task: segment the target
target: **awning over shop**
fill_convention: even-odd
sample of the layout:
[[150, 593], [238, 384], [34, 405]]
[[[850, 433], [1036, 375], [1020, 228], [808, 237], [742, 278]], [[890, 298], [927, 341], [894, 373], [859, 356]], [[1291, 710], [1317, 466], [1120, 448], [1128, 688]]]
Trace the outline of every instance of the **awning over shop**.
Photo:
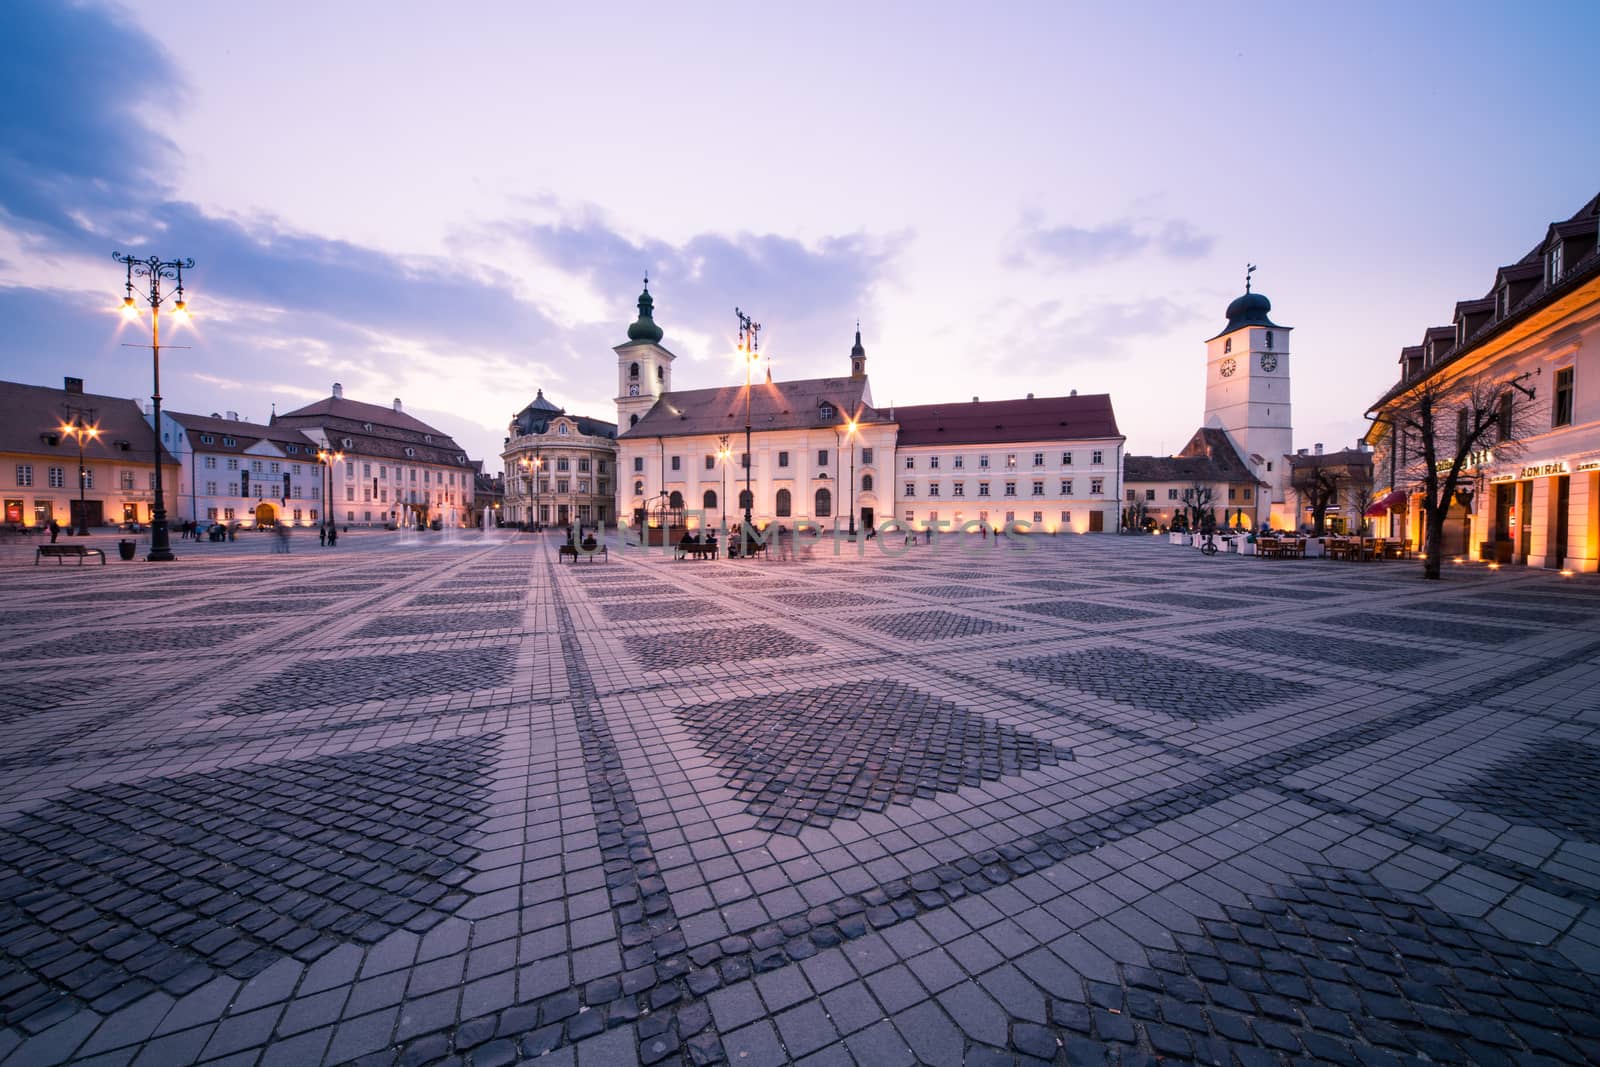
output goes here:
[[1385, 514], [1389, 511], [1404, 504], [1407, 498], [1407, 493], [1403, 490], [1393, 490], [1369, 506], [1364, 514], [1369, 517], [1379, 516]]

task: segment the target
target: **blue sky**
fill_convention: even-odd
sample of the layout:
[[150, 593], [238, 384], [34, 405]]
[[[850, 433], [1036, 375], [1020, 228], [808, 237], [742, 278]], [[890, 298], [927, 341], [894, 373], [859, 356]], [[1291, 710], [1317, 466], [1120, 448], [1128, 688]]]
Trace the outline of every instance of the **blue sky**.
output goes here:
[[647, 269], [681, 388], [730, 381], [735, 303], [760, 317], [778, 378], [843, 372], [858, 316], [879, 403], [1108, 390], [1135, 453], [1178, 448], [1201, 419], [1204, 350], [1249, 263], [1293, 337], [1296, 444], [1351, 442], [1365, 407], [1392, 379], [1398, 350], [1438, 323], [1600, 187], [1600, 146], [1591, 111], [1600, 83], [1586, 46], [1600, 30], [1595, 4], [1086, 5], [816, 4], [799, 7], [474, 4], [443, 18], [436, 4], [82, 5], [26, 1], [8, 5], [0, 62], [0, 315], [0, 374], [42, 384], [76, 373], [96, 392], [145, 395], [150, 369], [113, 313], [122, 289], [112, 250], [196, 258], [188, 286], [197, 321], [164, 364], [163, 393], [174, 408], [264, 416], [345, 386], [347, 395], [386, 404], [396, 396], [495, 465], [506, 420], [539, 389], [572, 410], [610, 417], [615, 357]]

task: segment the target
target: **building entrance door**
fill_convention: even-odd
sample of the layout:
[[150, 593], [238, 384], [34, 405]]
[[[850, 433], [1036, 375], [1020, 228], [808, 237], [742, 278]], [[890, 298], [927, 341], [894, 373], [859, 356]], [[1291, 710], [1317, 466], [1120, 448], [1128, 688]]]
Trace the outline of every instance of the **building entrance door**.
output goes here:
[[1104, 532], [1104, 513], [1098, 510], [1094, 510], [1089, 513], [1089, 532]]
[[1555, 479], [1551, 494], [1554, 511], [1551, 549], [1547, 557], [1547, 566], [1553, 569], [1563, 569], [1567, 552], [1568, 532], [1568, 513], [1570, 498], [1570, 476], [1562, 475]]
[[[80, 501], [75, 499], [70, 501], [70, 515], [73, 528], [78, 528], [88, 526], [98, 526], [103, 524], [103, 501], [91, 500]], [[80, 513], [83, 518], [80, 522]]]
[[569, 521], [569, 505], [562, 504], [557, 507], [557, 525], [563, 527], [567, 525]]
[[873, 507], [862, 507], [860, 517], [860, 525], [863, 530], [873, 529], [875, 521], [875, 515]]
[[255, 520], [258, 527], [276, 526], [276, 513], [273, 505], [264, 502], [257, 505], [255, 509]]
[[1532, 496], [1533, 484], [1530, 480], [1518, 483], [1517, 495], [1518, 499], [1517, 516], [1519, 520], [1517, 543], [1518, 562], [1525, 565], [1531, 552], [1532, 516]]

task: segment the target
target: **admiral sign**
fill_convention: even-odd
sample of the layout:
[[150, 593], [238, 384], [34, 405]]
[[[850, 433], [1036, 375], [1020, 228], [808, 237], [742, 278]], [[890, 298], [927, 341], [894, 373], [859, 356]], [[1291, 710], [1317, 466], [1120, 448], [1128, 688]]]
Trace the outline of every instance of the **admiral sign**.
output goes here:
[[1520, 479], [1526, 479], [1567, 474], [1568, 467], [1565, 461], [1553, 461], [1522, 467], [1516, 476]]

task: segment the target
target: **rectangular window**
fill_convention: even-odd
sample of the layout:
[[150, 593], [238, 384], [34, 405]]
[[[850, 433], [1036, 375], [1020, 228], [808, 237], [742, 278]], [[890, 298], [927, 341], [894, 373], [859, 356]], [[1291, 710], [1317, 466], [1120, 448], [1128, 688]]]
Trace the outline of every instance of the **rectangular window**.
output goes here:
[[940, 469], [940, 457], [936, 456], [931, 456], [929, 459], [929, 468], [935, 470]]
[[578, 484], [578, 492], [581, 494], [586, 494], [591, 490], [589, 489], [590, 483], [588, 479], [579, 479]]
[[230, 482], [228, 485], [228, 491], [227, 495], [231, 497], [237, 497], [240, 495], [238, 482]]
[[788, 468], [790, 463], [789, 451], [779, 451], [777, 466], [780, 468]]
[[1553, 425], [1557, 427], [1572, 425], [1574, 418], [1574, 367], [1565, 367], [1555, 373], [1555, 393], [1553, 409]]
[[914, 482], [905, 482], [905, 488], [904, 495], [909, 498], [916, 496]]
[[1006, 469], [1011, 470], [1016, 468], [1017, 462], [1016, 454], [1007, 454], [1006, 459]]
[[119, 472], [120, 476], [120, 488], [125, 491], [132, 491], [135, 487], [135, 475], [134, 471], [124, 470]]
[[302, 472], [300, 463], [292, 464], [291, 471], [294, 476], [299, 476]]
[[[372, 478], [372, 465], [369, 463], [362, 463], [362, 478]], [[256, 469], [259, 469], [259, 463], [255, 464]]]
[[280, 465], [277, 461], [270, 463], [270, 473], [276, 475], [280, 473]]
[[1062, 466], [1072, 466], [1072, 458], [1073, 454], [1069, 451], [1062, 452]]
[[569, 492], [569, 487], [570, 483], [568, 479], [557, 479], [557, 493], [561, 494], [565, 494]]
[[983, 497], [990, 497], [990, 483], [986, 482], [980, 482], [978, 488], [978, 496]]
[[905, 458], [905, 469], [910, 470], [915, 470], [915, 457], [911, 455], [907, 455]]
[[706, 455], [704, 458], [704, 470], [711, 471], [715, 470], [715, 463], [716, 459], [715, 455]]
[[216, 469], [216, 456], [206, 456], [204, 459], [204, 469]]
[[1063, 511], [1061, 514], [1061, 523], [1070, 523], [1071, 519], [1070, 511]]
[[1136, 491], [1133, 489], [1126, 489], [1126, 498], [1130, 503], [1136, 500]]
[[207, 507], [207, 519], [214, 521], [218, 518], [218, 509], [215, 507]]
[[235, 457], [229, 457], [226, 464], [226, 469], [230, 471], [235, 471], [239, 470], [239, 460]]
[[635, 473], [642, 473], [644, 469], [644, 460], [642, 456], [637, 456], [633, 458], [633, 469]]
[[33, 469], [31, 464], [16, 464], [16, 484], [20, 487], [31, 487], [33, 484]]
[[1070, 496], [1073, 491], [1073, 483], [1072, 479], [1061, 479], [1060, 484], [1060, 495], [1065, 496]]
[[1500, 396], [1496, 419], [1498, 440], [1503, 441], [1508, 440], [1511, 434], [1514, 414], [1512, 393], [1508, 390]]
[[[224, 516], [227, 521], [232, 521], [235, 517], [235, 509], [231, 507], [224, 508]], [[353, 512], [351, 516], [353, 519]]]
[[955, 469], [964, 469], [964, 456], [958, 455], [953, 458], [953, 465]]
[[1034, 496], [1044, 496], [1044, 481], [1033, 481], [1031, 487], [1033, 497]]
[[1032, 520], [1034, 524], [1042, 524], [1042, 512], [1038, 511], [1034, 511], [1032, 514]]
[[1100, 450], [1093, 450], [1091, 456], [1091, 462], [1095, 465], [1099, 465], [1103, 463], [1103, 452]]
[[874, 449], [871, 447], [864, 447], [861, 451], [861, 462], [866, 465], [871, 465], [874, 461]]
[[1016, 494], [1016, 482], [1006, 482], [1004, 488], [1004, 495], [1008, 497], [1014, 497]]
[[1167, 499], [1170, 501], [1174, 501], [1178, 500], [1178, 490], [1175, 488], [1169, 488], [1167, 491]]
[[979, 465], [980, 469], [986, 469], [990, 467], [989, 456], [987, 454], [979, 456]]
[[829, 461], [829, 450], [823, 449], [818, 451], [817, 464], [819, 466], [827, 466]]
[[578, 460], [578, 470], [581, 474], [590, 472], [591, 466], [589, 457], [580, 457]]
[[[681, 470], [681, 457], [675, 455], [670, 458], [670, 469], [675, 472]], [[558, 461], [558, 470], [566, 470], [565, 461]]]
[[1033, 454], [1033, 466], [1038, 467], [1044, 466], [1044, 452], [1037, 452]]
[[964, 497], [965, 483], [958, 481], [953, 484], [953, 495], [959, 497]]
[[1228, 490], [1228, 498], [1231, 503], [1237, 500], [1237, 488], [1230, 486]]
[[1242, 497], [1244, 501], [1248, 502], [1252, 500], [1252, 488], [1247, 486], [1242, 489]]
[[211, 496], [217, 495], [217, 487], [218, 483], [214, 481], [208, 481], [205, 483], [206, 487], [206, 495]]
[[1103, 478], [1093, 478], [1091, 481], [1091, 495], [1103, 495]]
[[931, 497], [940, 497], [940, 484], [936, 482], [930, 483], [928, 495]]
[[93, 489], [93, 469], [88, 467], [82, 468], [82, 481], [85, 489]]
[[1153, 489], [1147, 489], [1145, 492], [1145, 497], [1146, 501], [1154, 501], [1156, 498], [1156, 491]]
[[[346, 486], [346, 498], [347, 502], [355, 502], [355, 490], [353, 486]], [[230, 493], [231, 496], [236, 494]]]
[[[558, 457], [556, 468], [558, 472], [565, 472], [569, 470], [569, 461], [567, 457]], [[673, 470], [678, 469], [677, 463], [678, 457], [673, 457]]]

